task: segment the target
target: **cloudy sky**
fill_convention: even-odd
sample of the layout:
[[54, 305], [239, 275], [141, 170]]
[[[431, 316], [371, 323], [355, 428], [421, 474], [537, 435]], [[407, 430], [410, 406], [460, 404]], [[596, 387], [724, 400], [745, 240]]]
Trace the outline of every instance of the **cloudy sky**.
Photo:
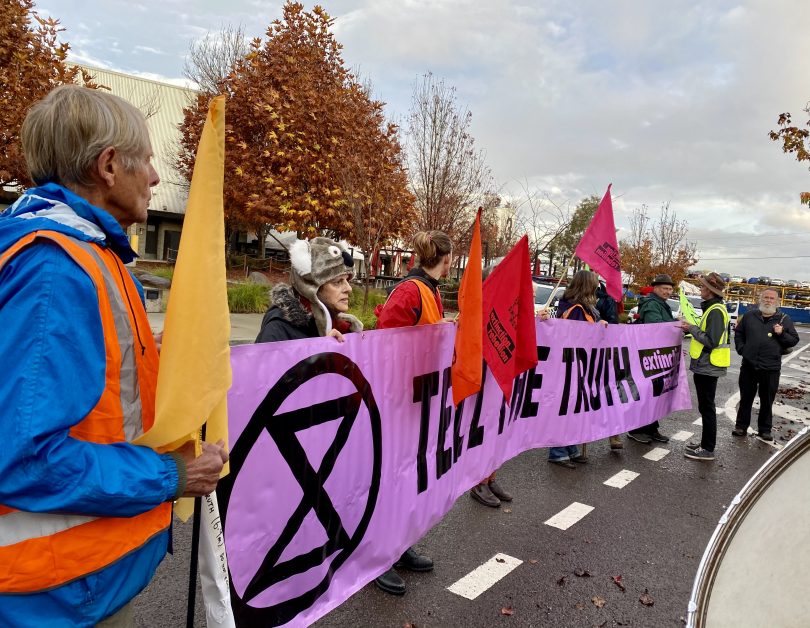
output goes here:
[[[460, 99], [473, 113], [473, 132], [504, 194], [519, 194], [524, 187], [543, 191], [558, 203], [575, 202], [591, 193], [601, 196], [612, 181], [617, 225], [625, 235], [631, 210], [646, 203], [654, 219], [666, 201], [689, 226], [701, 258], [698, 268], [810, 281], [810, 209], [799, 204], [799, 192], [810, 191], [810, 169], [787, 156], [767, 136], [780, 112], [791, 111], [800, 123], [809, 117], [801, 110], [810, 99], [809, 42], [810, 4], [807, 0], [745, 0], [741, 1], [545, 0], [328, 0], [322, 4], [335, 19], [335, 34], [343, 45], [346, 64], [372, 80], [376, 97], [387, 102], [389, 116], [399, 120], [406, 114], [416, 77], [428, 71], [457, 87]], [[282, 7], [278, 0], [38, 0], [38, 10], [60, 19], [76, 61], [173, 81], [180, 78], [189, 42], [227, 24], [243, 24], [249, 36], [261, 36]]]

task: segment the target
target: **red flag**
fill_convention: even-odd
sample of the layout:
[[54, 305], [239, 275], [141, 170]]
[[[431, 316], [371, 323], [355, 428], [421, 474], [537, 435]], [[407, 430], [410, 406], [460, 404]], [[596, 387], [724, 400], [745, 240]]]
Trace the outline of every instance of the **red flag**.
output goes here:
[[620, 257], [616, 234], [611, 197], [611, 190], [612, 184], [610, 184], [591, 222], [586, 230], [575, 251], [575, 255], [588, 264], [591, 268], [605, 279], [607, 291], [618, 303], [622, 301], [622, 283], [620, 263]]
[[461, 401], [480, 390], [482, 374], [482, 265], [480, 223], [481, 208], [479, 208], [475, 220], [467, 264], [461, 282], [458, 294], [459, 316], [451, 374], [454, 407], [458, 405]]
[[483, 285], [483, 357], [501, 389], [508, 403], [511, 398], [514, 377], [537, 365], [537, 355], [534, 313], [534, 293], [529, 255], [528, 237], [524, 236], [492, 272]]

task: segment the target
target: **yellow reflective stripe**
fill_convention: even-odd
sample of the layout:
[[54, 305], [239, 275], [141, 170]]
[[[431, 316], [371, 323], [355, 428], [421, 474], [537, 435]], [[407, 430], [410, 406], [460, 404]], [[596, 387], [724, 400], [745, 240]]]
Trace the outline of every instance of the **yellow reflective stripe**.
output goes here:
[[14, 511], [4, 515], [0, 519], [0, 546], [9, 546], [20, 542], [51, 535], [93, 521], [98, 518], [89, 516], [26, 512], [20, 511]]

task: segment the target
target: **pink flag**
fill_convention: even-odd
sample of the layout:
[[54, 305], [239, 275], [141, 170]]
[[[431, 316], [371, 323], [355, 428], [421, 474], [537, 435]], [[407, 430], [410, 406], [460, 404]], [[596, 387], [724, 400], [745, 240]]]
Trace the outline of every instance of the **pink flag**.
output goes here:
[[621, 303], [623, 294], [619, 251], [616, 236], [611, 197], [610, 193], [612, 184], [610, 184], [591, 222], [586, 230], [575, 251], [575, 255], [588, 264], [591, 268], [605, 279], [608, 294]]

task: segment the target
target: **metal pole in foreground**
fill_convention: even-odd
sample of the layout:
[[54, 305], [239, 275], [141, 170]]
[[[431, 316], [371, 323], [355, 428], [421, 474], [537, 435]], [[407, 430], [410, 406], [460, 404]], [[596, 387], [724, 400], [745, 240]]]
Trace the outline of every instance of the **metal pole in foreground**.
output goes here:
[[[187, 620], [186, 624], [187, 628], [193, 628], [195, 615], [198, 561], [200, 539], [201, 525], [201, 497], [195, 497], [194, 502], [192, 538], [190, 568], [187, 613]], [[200, 434], [200, 439], [201, 443], [205, 439], [206, 429], [206, 424], [203, 423]]]

